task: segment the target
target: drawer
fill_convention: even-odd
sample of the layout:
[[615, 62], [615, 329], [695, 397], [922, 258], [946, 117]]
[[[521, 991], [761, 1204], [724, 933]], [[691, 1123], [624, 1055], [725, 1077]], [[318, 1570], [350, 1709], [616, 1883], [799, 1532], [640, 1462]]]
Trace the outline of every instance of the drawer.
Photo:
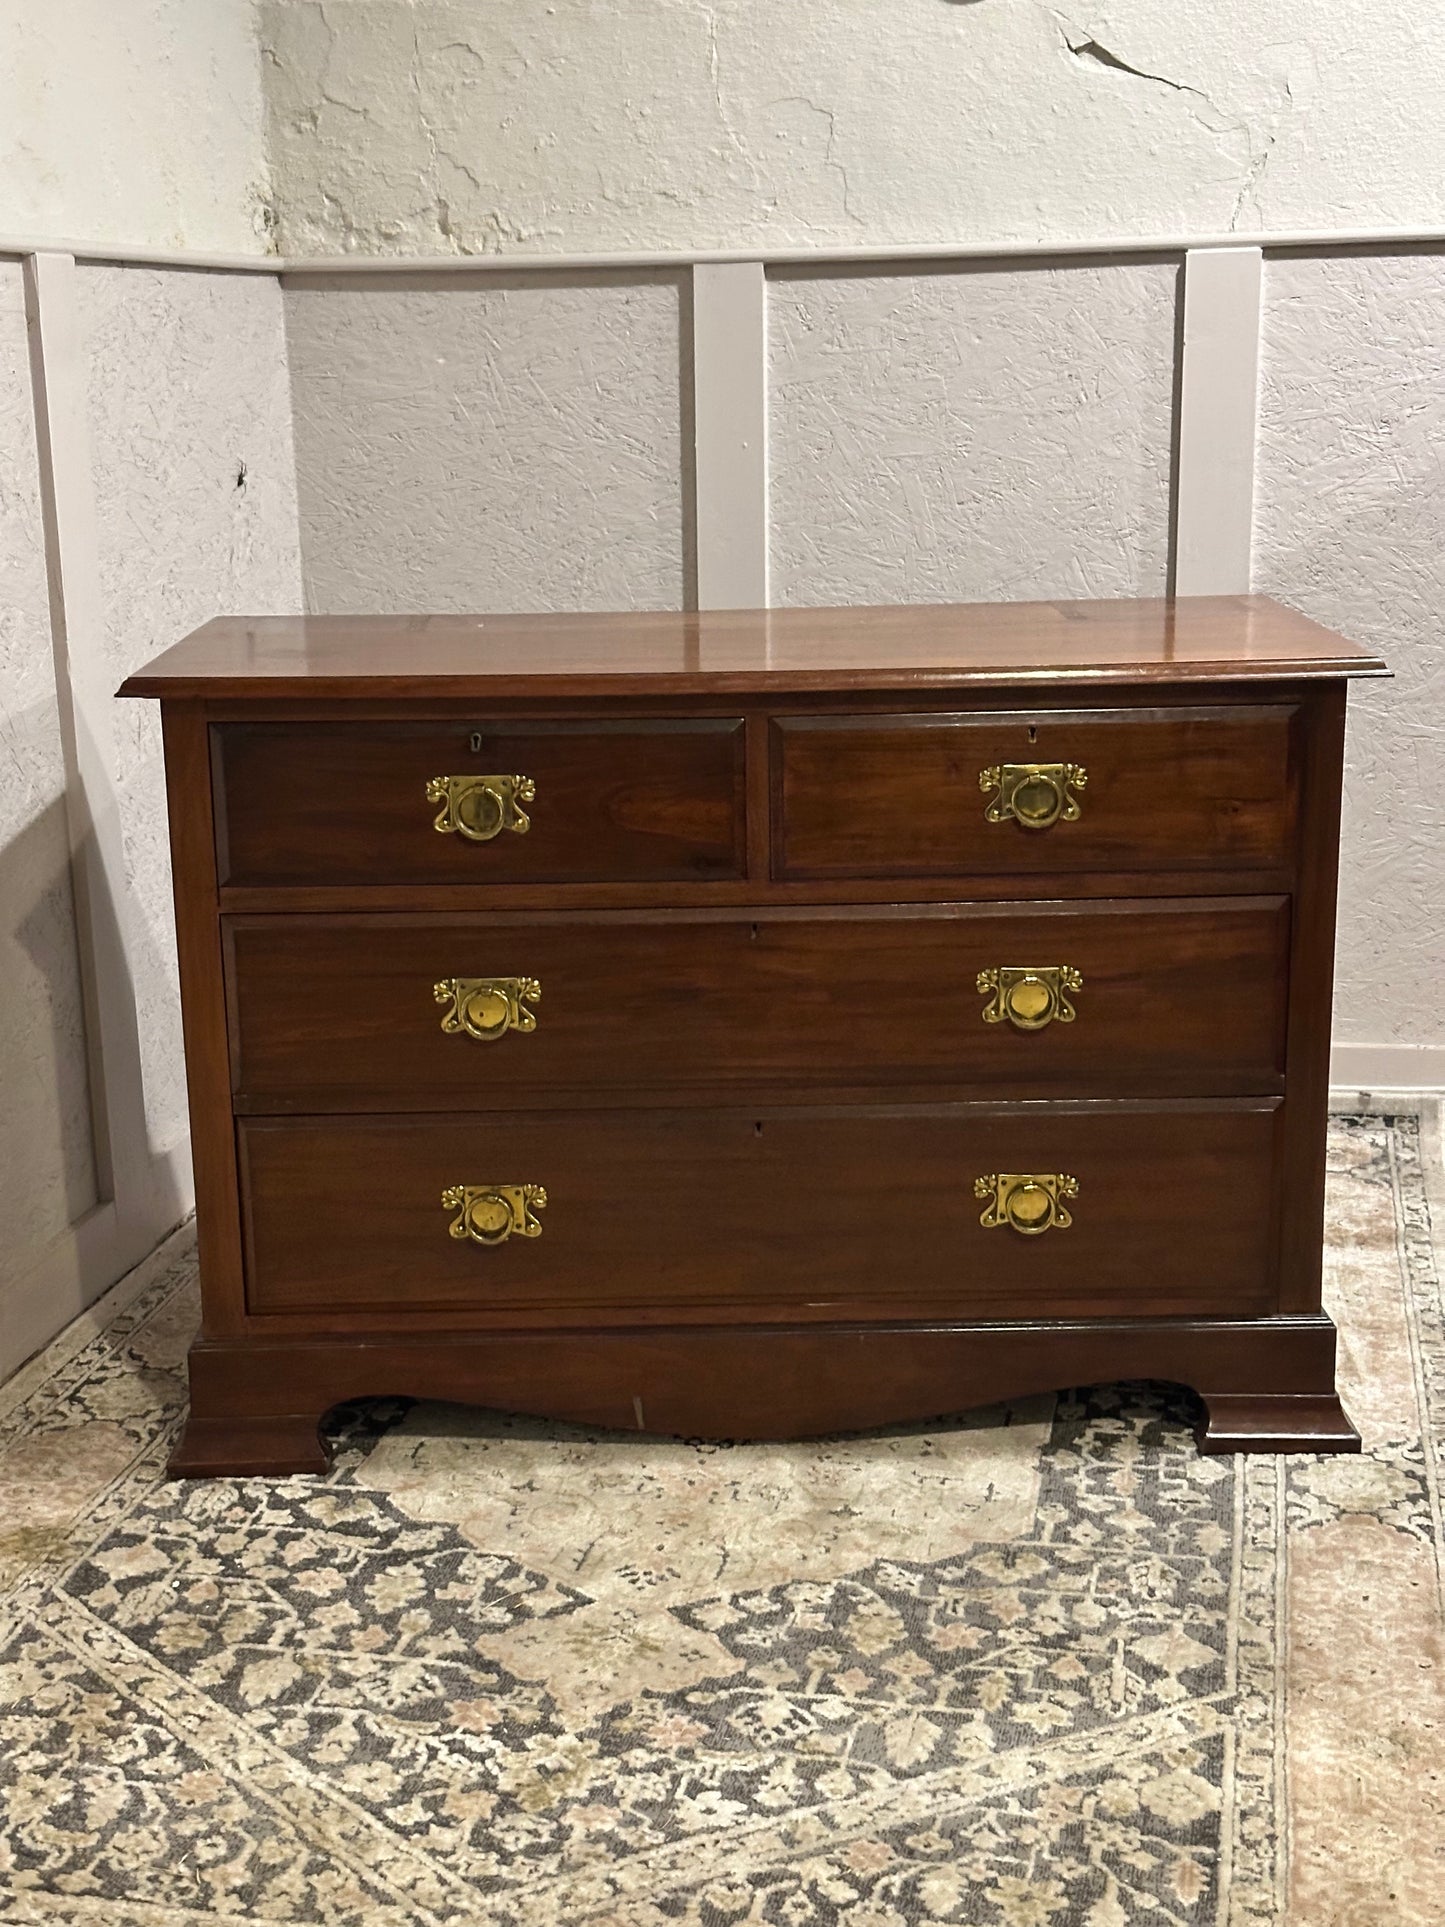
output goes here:
[[1278, 1090], [1282, 1078], [1288, 903], [1278, 897], [1036, 905], [956, 905], [735, 913], [247, 916], [224, 921], [234, 1087], [242, 1110], [466, 1109], [613, 1101], [620, 1090], [707, 1094], [773, 1090], [785, 1101], [793, 1086], [951, 1086], [1018, 1097], [1062, 1095], [1227, 1095]]
[[743, 727], [739, 719], [657, 721], [358, 724], [225, 723], [212, 729], [221, 882], [235, 885], [558, 882], [605, 880], [690, 881], [740, 876], [745, 866]]
[[[478, 1323], [584, 1322], [961, 1315], [1007, 1319], [1085, 1315], [1257, 1314], [1270, 1308], [1275, 1110], [1261, 1104], [1107, 1108], [866, 1107], [855, 1110], [647, 1111], [244, 1121], [238, 1124], [250, 1312], [326, 1318], [369, 1310], [395, 1322], [431, 1309]], [[1005, 1222], [986, 1228], [975, 1181], [1004, 1173], [1076, 1179], [1075, 1193], [1059, 1201], [1073, 1222], [1026, 1235]], [[1024, 1217], [1049, 1198], [1044, 1184], [1011, 1202]]]
[[775, 720], [772, 740], [773, 874], [788, 879], [1162, 871], [1279, 870], [1290, 860], [1296, 786], [1291, 754], [1292, 706], [1281, 705], [1162, 710], [795, 717]]

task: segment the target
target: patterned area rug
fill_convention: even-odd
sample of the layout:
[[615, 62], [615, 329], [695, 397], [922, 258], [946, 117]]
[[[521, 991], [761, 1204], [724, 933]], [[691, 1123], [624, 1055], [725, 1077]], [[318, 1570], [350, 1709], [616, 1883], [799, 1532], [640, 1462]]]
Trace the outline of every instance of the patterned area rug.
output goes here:
[[1445, 1321], [1417, 1118], [1342, 1117], [1332, 1133], [1330, 1294], [1345, 1335], [1343, 1390], [1367, 1445], [1360, 1459], [1199, 1460], [1186, 1396], [1128, 1385], [880, 1434], [789, 1447], [653, 1442], [440, 1407], [376, 1405], [347, 1414], [329, 1478], [166, 1485], [158, 1476], [183, 1400], [182, 1361], [193, 1318], [193, 1257], [182, 1239], [0, 1393], [0, 1921], [137, 1927], [438, 1927], [441, 1922], [526, 1927], [944, 1927], [1197, 1927], [1404, 1927], [1439, 1921], [1445, 1880], [1445, 1721], [1442, 1717], [1442, 1444], [1445, 1440]]

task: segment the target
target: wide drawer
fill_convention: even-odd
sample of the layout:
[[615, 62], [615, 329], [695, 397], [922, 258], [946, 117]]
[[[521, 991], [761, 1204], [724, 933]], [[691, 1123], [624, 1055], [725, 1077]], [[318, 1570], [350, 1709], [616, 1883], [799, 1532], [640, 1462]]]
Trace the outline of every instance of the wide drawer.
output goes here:
[[[1272, 1173], [1278, 1113], [1265, 1103], [1151, 1108], [864, 1107], [854, 1110], [658, 1111], [239, 1121], [249, 1310], [326, 1319], [370, 1310], [404, 1326], [408, 1315], [440, 1309], [468, 1323], [617, 1323], [709, 1318], [963, 1315], [1010, 1319], [1083, 1315], [1259, 1314], [1271, 1307]], [[1002, 1175], [1046, 1180], [1009, 1207], [1035, 1223], [1050, 1180], [1067, 1179], [1056, 1206], [1072, 1220], [1033, 1234], [981, 1221]]]
[[246, 916], [224, 922], [236, 1102], [251, 1110], [485, 1108], [612, 1099], [619, 1090], [709, 1093], [816, 1086], [950, 1086], [1019, 1095], [1221, 1095], [1278, 1090], [1282, 1079], [1288, 902], [1273, 898], [721, 913], [396, 916]]
[[220, 880], [235, 885], [551, 882], [603, 880], [682, 881], [738, 877], [745, 867], [743, 724], [735, 718], [582, 722], [348, 724], [232, 723], [213, 728]]
[[1295, 810], [1295, 783], [1290, 750], [1292, 706], [1233, 706], [1207, 709], [789, 717], [774, 721], [772, 750], [774, 875], [790, 879], [1161, 871], [1278, 870], [1288, 861]]

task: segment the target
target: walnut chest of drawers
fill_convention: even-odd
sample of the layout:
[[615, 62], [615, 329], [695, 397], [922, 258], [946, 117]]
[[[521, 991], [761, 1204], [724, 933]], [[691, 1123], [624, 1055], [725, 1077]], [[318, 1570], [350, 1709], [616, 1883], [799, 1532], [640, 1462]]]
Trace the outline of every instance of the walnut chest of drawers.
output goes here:
[[984, 1401], [1116, 1377], [1177, 1380], [1201, 1394], [1203, 1449], [1352, 1449], [1320, 1283], [1333, 922], [1346, 678], [1384, 666], [1310, 622], [1259, 598], [635, 616], [225, 619], [206, 625], [124, 686], [163, 705], [205, 1320], [190, 1359], [192, 1413], [172, 1466], [184, 1475], [321, 1468], [318, 1423], [333, 1403], [375, 1393], [449, 1398], [651, 1432], [775, 1438], [944, 1414]]

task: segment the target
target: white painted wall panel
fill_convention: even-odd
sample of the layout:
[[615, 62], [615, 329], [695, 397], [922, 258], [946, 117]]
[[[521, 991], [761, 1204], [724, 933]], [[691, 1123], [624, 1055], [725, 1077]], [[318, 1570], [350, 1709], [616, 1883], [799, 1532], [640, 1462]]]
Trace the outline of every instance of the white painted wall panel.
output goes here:
[[599, 0], [546, 7], [524, 0], [263, 0], [259, 14], [284, 251], [406, 254], [1078, 240], [1109, 236], [1440, 223], [1445, 216], [1438, 17], [1416, 0], [1378, 0], [1366, 12], [1341, 0], [1092, 1], [1088, 8], [1029, 0], [826, 0], [783, 6], [775, 0]]
[[1266, 272], [1254, 586], [1377, 648], [1393, 665], [1394, 681], [1360, 685], [1353, 694], [1349, 735], [1336, 1009], [1337, 1043], [1427, 1047], [1445, 1045], [1441, 958], [1445, 918], [1445, 842], [1440, 831], [1445, 775], [1445, 256], [1429, 252], [1403, 258], [1370, 254], [1271, 261]]
[[4, 185], [0, 231], [144, 247], [261, 254], [271, 246], [272, 210], [264, 147], [265, 122], [254, 12], [246, 0], [66, 0], [41, 6], [33, 0], [0, 0], [0, 179]]
[[[254, 276], [93, 267], [79, 271], [78, 286], [85, 340], [105, 631], [94, 643], [105, 652], [114, 686], [142, 662], [215, 613], [288, 613], [301, 607], [294, 462], [280, 293], [274, 280]], [[119, 796], [131, 893], [127, 907], [138, 963], [134, 988], [152, 1145], [168, 1149], [185, 1131], [185, 1087], [180, 1035], [160, 731], [156, 705], [129, 701], [117, 707], [114, 731]]]
[[21, 272], [17, 263], [0, 260], [0, 1292], [6, 1295], [96, 1198], [83, 1018], [64, 806], [64, 770], [56, 707]]
[[422, 281], [286, 283], [286, 301], [308, 606], [322, 612], [678, 608], [685, 594], [679, 279], [656, 275], [638, 280]]
[[775, 602], [811, 604], [1163, 593], [1167, 576], [1177, 264], [1149, 260], [1125, 265], [827, 276], [799, 273], [770, 280], [772, 587]]

